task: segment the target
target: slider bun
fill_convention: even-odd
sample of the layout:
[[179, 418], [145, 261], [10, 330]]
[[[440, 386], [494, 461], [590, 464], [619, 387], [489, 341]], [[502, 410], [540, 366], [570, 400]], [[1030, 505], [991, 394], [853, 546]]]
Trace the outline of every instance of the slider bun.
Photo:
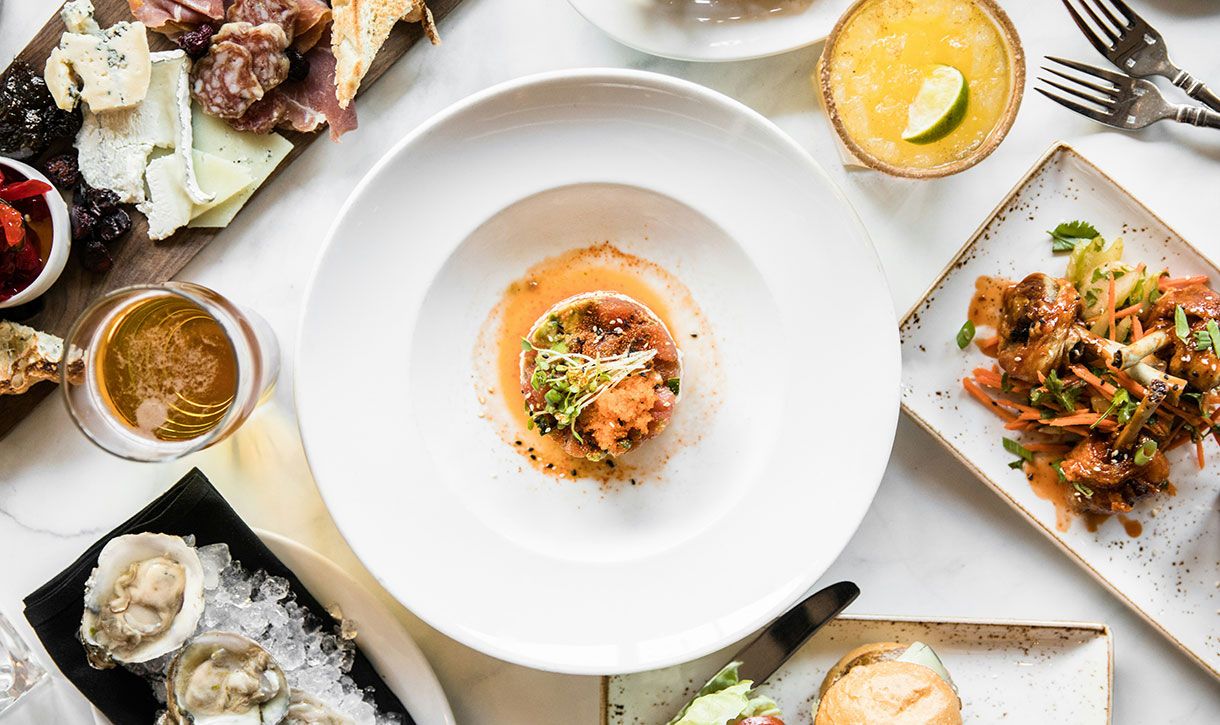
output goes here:
[[860, 646], [848, 652], [829, 670], [823, 681], [818, 694], [819, 699], [824, 697], [832, 685], [840, 679], [851, 669], [856, 666], [872, 664], [882, 661], [895, 659], [905, 652], [909, 645], [895, 642], [878, 642]]
[[854, 666], [830, 687], [820, 701], [813, 725], [961, 725], [962, 719], [959, 699], [950, 685], [930, 668], [909, 662], [882, 661], [871, 664]]

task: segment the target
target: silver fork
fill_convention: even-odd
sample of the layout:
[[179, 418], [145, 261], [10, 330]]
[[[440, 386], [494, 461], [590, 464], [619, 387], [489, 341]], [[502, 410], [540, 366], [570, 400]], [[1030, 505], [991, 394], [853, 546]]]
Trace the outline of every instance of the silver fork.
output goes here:
[[1064, 83], [1045, 77], [1039, 77], [1039, 81], [1061, 92], [1057, 94], [1039, 87], [1035, 90], [1070, 110], [1107, 125], [1122, 129], [1140, 129], [1159, 121], [1169, 119], [1198, 126], [1220, 128], [1220, 114], [1200, 106], [1175, 104], [1167, 101], [1156, 86], [1149, 81], [1071, 60], [1047, 56], [1046, 60], [1076, 71], [1075, 76], [1043, 65], [1042, 70], [1068, 82]]
[[1138, 77], [1159, 76], [1167, 78], [1175, 85], [1184, 89], [1186, 93], [1214, 110], [1220, 111], [1220, 97], [1197, 79], [1178, 67], [1169, 57], [1167, 48], [1160, 33], [1150, 25], [1123, 0], [1075, 0], [1093, 22], [1092, 27], [1077, 9], [1071, 0], [1061, 0], [1077, 25], [1094, 47], [1114, 65], [1130, 75]]

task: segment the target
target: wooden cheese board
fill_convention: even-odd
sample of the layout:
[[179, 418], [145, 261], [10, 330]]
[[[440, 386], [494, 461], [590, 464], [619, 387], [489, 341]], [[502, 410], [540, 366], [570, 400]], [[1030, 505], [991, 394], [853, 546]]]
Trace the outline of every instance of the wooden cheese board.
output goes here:
[[[0, 310], [0, 320], [19, 322], [62, 337], [77, 316], [95, 299], [111, 290], [135, 284], [159, 283], [172, 278], [223, 228], [183, 228], [167, 239], [156, 242], [149, 239], [147, 222], [140, 213], [130, 208], [133, 224], [129, 234], [109, 246], [115, 263], [107, 273], [97, 274], [86, 271], [75, 258], [70, 260], [58, 281], [47, 293], [28, 305]], [[398, 23], [376, 57], [362, 83], [362, 89], [367, 89], [414, 44], [426, 36], [419, 23]], [[42, 401], [56, 389], [54, 383], [40, 383], [22, 395], [0, 396], [0, 440], [4, 437]], [[64, 26], [57, 11], [15, 59], [41, 68], [50, 52], [58, 45]], [[278, 132], [292, 143], [293, 148], [261, 187], [266, 188], [279, 173], [317, 139], [328, 137], [324, 128], [314, 133], [300, 133], [289, 130]], [[93, 0], [96, 19], [104, 28], [120, 20], [132, 20], [128, 0]], [[429, 0], [428, 5], [438, 23], [462, 0]], [[152, 50], [169, 50], [176, 46], [163, 36], [149, 32], [149, 44]], [[344, 139], [345, 143], [358, 143], [358, 129]]]

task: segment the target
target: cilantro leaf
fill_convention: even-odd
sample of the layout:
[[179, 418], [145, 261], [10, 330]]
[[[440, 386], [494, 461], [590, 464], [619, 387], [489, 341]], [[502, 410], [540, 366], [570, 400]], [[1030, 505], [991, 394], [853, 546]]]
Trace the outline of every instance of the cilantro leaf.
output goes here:
[[1098, 230], [1090, 223], [1078, 220], [1060, 223], [1056, 228], [1047, 232], [1052, 239], [1052, 251], [1057, 252], [1069, 252], [1075, 249], [1077, 243], [1081, 240], [1090, 240], [1100, 236]]

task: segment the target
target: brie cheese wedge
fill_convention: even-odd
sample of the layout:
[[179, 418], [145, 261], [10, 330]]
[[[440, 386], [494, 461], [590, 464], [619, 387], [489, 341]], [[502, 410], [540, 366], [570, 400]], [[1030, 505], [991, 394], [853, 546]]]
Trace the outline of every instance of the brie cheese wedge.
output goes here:
[[189, 60], [182, 50], [153, 53], [150, 88], [143, 102], [132, 108], [98, 113], [85, 108], [82, 126], [76, 141], [81, 174], [90, 186], [114, 190], [123, 203], [140, 203], [146, 200], [144, 179], [149, 157], [154, 148], [174, 149], [182, 159], [184, 170], [183, 184], [193, 203], [207, 203], [213, 199], [199, 185], [194, 173], [192, 150], [193, 138], [189, 92]]
[[186, 167], [180, 154], [174, 153], [154, 159], [148, 165], [146, 175], [148, 190], [147, 199], [136, 206], [147, 217], [149, 238], [155, 241], [167, 238], [190, 221], [194, 204], [186, 192], [183, 180], [186, 174]]

